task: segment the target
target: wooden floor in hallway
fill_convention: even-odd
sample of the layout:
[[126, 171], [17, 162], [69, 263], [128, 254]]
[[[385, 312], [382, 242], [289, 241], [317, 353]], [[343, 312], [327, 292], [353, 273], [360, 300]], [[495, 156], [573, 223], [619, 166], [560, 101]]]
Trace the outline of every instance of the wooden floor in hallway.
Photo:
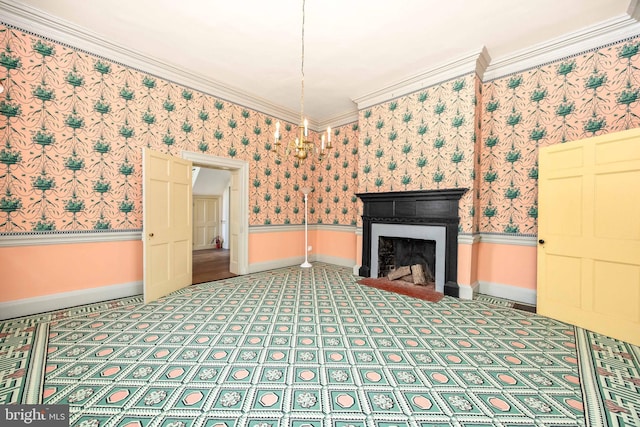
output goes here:
[[227, 249], [204, 249], [202, 250], [193, 251], [192, 260], [193, 264], [192, 273], [192, 284], [203, 283], [237, 276], [229, 271], [230, 251]]

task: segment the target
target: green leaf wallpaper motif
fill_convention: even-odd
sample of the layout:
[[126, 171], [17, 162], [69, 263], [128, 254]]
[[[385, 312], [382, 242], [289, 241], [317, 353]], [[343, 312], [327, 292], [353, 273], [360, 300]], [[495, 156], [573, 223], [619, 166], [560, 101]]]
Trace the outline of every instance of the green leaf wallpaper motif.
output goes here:
[[[360, 112], [359, 125], [361, 136], [361, 142], [358, 148], [360, 177], [358, 183], [358, 192], [404, 191], [452, 188], [474, 188], [471, 171], [474, 167], [474, 146], [469, 144], [474, 134], [475, 86], [473, 74], [404, 96], [387, 103], [378, 104]], [[461, 205], [471, 206], [473, 198], [473, 190], [462, 197]], [[471, 229], [472, 219], [461, 214], [461, 221], [466, 229]], [[471, 211], [467, 206], [464, 211]]]
[[[0, 232], [87, 230], [137, 230], [142, 227], [141, 148], [145, 147], [178, 156], [184, 150], [248, 161], [250, 173], [250, 225], [303, 224], [304, 212], [300, 186], [309, 185], [314, 189], [309, 197], [309, 223], [318, 224], [358, 225], [361, 206], [354, 193], [455, 188], [469, 188], [460, 203], [460, 231], [535, 235], [537, 231], [537, 158], [539, 147], [640, 126], [640, 42], [636, 38], [484, 83], [471, 73], [359, 111], [359, 121], [333, 128], [333, 149], [322, 162], [297, 162], [292, 158], [276, 158], [271, 151], [276, 118], [127, 67], [14, 29], [0, 26], [0, 71], [5, 89], [0, 106]], [[296, 138], [297, 124], [284, 122], [280, 130], [283, 143]], [[311, 138], [319, 142], [319, 135], [311, 131]]]
[[537, 209], [538, 149], [545, 146], [628, 129], [640, 126], [638, 95], [640, 75], [638, 48], [640, 44], [635, 40], [623, 42], [507, 77], [484, 83], [483, 90], [485, 105], [482, 121], [482, 148], [480, 159], [483, 181], [480, 190], [480, 209], [479, 232], [502, 233], [537, 234]]
[[[317, 176], [323, 176], [324, 183], [313, 191], [330, 192], [319, 206], [314, 197], [310, 198], [310, 223], [352, 225], [356, 223], [357, 203], [352, 197], [357, 188], [357, 175], [359, 129], [356, 122], [333, 129], [333, 151], [312, 171], [312, 160], [299, 164], [292, 158], [277, 160], [270, 151], [276, 119], [142, 72], [12, 29], [1, 27], [0, 69], [6, 90], [0, 103], [0, 126], [3, 130], [0, 151], [0, 232], [74, 230], [136, 230], [142, 227], [141, 148], [146, 147], [176, 156], [183, 150], [249, 161], [252, 180], [261, 183], [250, 191], [250, 224], [302, 224], [304, 216], [299, 188], [304, 183], [313, 183]], [[282, 139], [287, 140], [295, 136], [297, 125], [285, 123]], [[319, 142], [319, 136], [312, 131], [312, 138]]]

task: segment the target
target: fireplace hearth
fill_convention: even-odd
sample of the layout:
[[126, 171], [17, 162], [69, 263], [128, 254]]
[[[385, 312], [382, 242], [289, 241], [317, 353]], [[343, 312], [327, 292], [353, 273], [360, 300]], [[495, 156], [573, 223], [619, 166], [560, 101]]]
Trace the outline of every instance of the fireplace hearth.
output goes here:
[[[362, 263], [358, 275], [365, 277], [379, 277], [380, 271], [379, 260], [380, 238], [415, 238], [435, 242], [435, 259], [433, 267], [436, 281], [436, 290], [445, 294], [457, 297], [459, 293], [457, 281], [457, 242], [459, 221], [458, 210], [459, 200], [468, 189], [447, 189], [443, 190], [430, 190], [372, 193], [360, 193], [356, 194], [363, 202], [363, 236]], [[421, 253], [418, 257], [425, 256]]]

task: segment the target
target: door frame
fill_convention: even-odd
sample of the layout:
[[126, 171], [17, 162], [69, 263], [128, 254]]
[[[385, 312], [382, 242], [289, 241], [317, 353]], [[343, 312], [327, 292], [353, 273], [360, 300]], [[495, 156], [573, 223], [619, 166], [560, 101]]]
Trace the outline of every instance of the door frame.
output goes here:
[[239, 218], [229, 218], [229, 228], [232, 222], [239, 221], [238, 228], [239, 232], [238, 245], [238, 270], [237, 274], [241, 275], [248, 274], [249, 270], [248, 265], [248, 233], [249, 229], [248, 225], [249, 211], [248, 194], [249, 172], [249, 163], [245, 161], [241, 160], [227, 158], [187, 151], [181, 151], [181, 157], [192, 162], [194, 166], [198, 166], [216, 168], [228, 170], [233, 174], [237, 174], [239, 180], [240, 194], [240, 199], [239, 203], [240, 213]]

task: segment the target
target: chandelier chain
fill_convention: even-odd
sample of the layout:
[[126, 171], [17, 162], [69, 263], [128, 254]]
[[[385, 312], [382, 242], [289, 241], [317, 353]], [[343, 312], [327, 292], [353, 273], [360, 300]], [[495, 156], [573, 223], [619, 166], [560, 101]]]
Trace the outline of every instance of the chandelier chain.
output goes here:
[[301, 58], [301, 124], [304, 117], [304, 56], [305, 58], [304, 51], [304, 35], [305, 13], [305, 0], [303, 0], [302, 5], [302, 35]]
[[[300, 123], [298, 127], [299, 136], [289, 142], [284, 148], [286, 154], [293, 153], [296, 161], [300, 161], [304, 160], [310, 155], [315, 153], [320, 161], [323, 159], [327, 151], [332, 149], [331, 140], [331, 128], [327, 126], [327, 133], [321, 135], [321, 140], [319, 144], [313, 143], [313, 139], [308, 132], [308, 122], [304, 115], [304, 97], [305, 87], [304, 83], [305, 77], [304, 67], [305, 57], [305, 9], [306, 1], [302, 0], [301, 52], [301, 66], [300, 70], [301, 74], [300, 113]], [[274, 142], [272, 151], [278, 153], [283, 145], [280, 141], [280, 123], [278, 120], [275, 125]], [[286, 125], [287, 131], [291, 130], [289, 125]]]

